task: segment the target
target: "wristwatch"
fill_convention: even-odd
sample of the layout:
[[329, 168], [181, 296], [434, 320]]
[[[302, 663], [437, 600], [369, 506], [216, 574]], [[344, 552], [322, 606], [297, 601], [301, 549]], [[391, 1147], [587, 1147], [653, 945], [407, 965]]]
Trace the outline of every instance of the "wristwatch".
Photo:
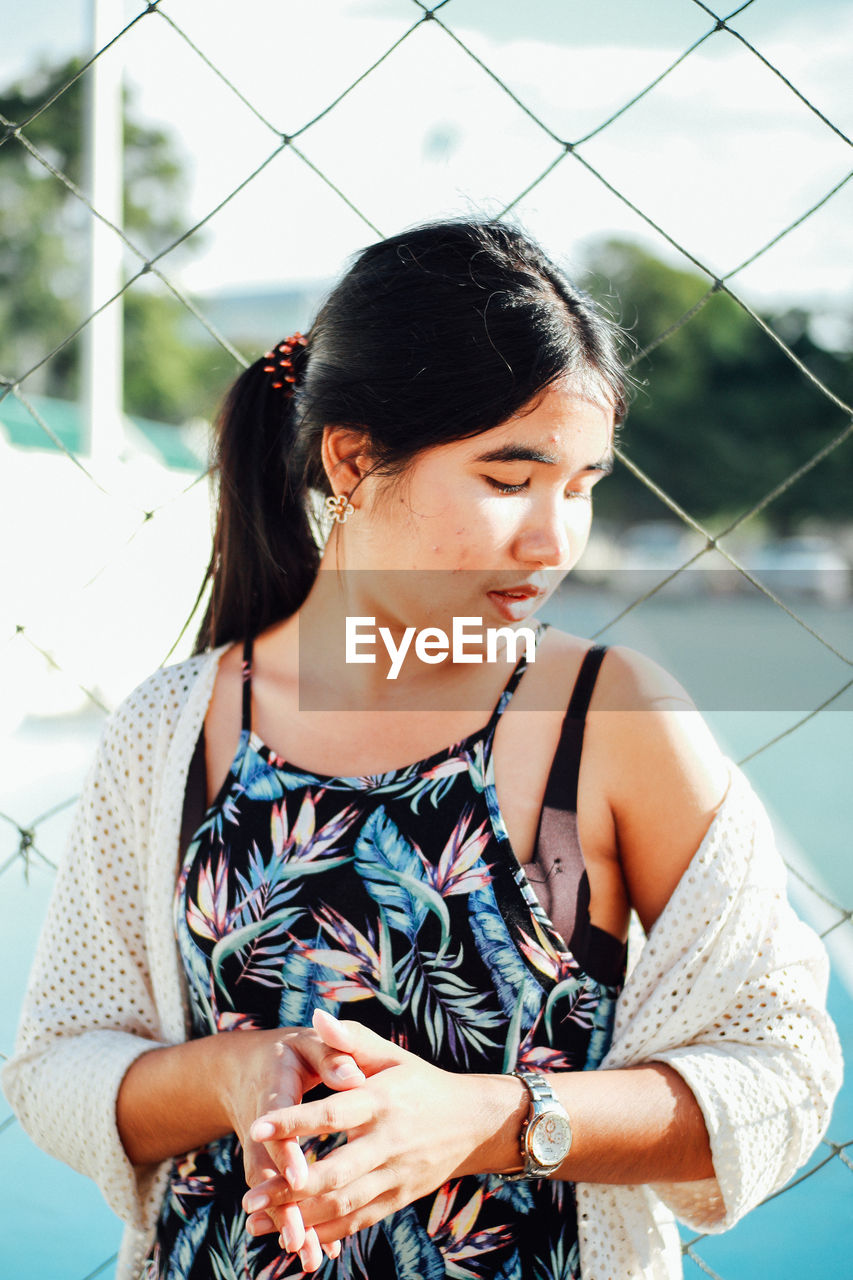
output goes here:
[[568, 1113], [553, 1092], [543, 1075], [536, 1071], [518, 1069], [513, 1072], [526, 1086], [530, 1094], [530, 1111], [521, 1129], [520, 1145], [523, 1168], [519, 1171], [501, 1175], [508, 1181], [546, 1177], [562, 1164], [569, 1153], [572, 1143], [572, 1131]]

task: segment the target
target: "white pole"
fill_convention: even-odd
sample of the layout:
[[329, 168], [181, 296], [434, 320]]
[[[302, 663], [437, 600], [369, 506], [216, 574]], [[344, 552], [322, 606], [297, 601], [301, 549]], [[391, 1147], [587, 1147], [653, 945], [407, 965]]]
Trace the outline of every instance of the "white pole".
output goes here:
[[[98, 59], [86, 74], [87, 98], [85, 128], [88, 194], [94, 208], [116, 226], [121, 227], [123, 215], [123, 140], [122, 69], [119, 42]], [[83, 394], [87, 427], [87, 444], [94, 466], [108, 466], [117, 459], [123, 443], [123, 307], [120, 299], [95, 316], [84, 330], [83, 359]], [[94, 216], [90, 216], [89, 284], [86, 314], [92, 314], [120, 289], [123, 282], [121, 241], [116, 233]], [[90, 0], [93, 50], [101, 49], [121, 28], [123, 21], [123, 0]]]

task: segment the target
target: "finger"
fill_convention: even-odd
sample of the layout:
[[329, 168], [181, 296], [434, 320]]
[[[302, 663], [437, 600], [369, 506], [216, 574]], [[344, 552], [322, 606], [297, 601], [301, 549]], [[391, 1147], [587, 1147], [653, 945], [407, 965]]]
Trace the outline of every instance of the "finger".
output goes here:
[[257, 1184], [249, 1188], [242, 1198], [242, 1206], [247, 1215], [277, 1207], [282, 1204], [293, 1202], [293, 1196], [288, 1182], [279, 1175]]
[[297, 1203], [301, 1206], [306, 1202], [347, 1187], [361, 1179], [384, 1164], [386, 1152], [367, 1136], [360, 1134], [311, 1164], [304, 1184], [301, 1188], [292, 1190], [284, 1197], [284, 1201]]
[[263, 1185], [277, 1186], [278, 1190], [268, 1193], [261, 1189], [253, 1190], [243, 1197], [243, 1207], [247, 1214], [247, 1229], [254, 1236], [275, 1232], [279, 1234], [282, 1246], [289, 1252], [296, 1252], [303, 1246], [305, 1229], [299, 1205], [286, 1198], [290, 1193], [283, 1180], [279, 1179]]
[[249, 1233], [254, 1236], [258, 1236], [269, 1233], [280, 1232], [280, 1228], [266, 1212], [257, 1212], [249, 1215], [246, 1220], [246, 1228]]
[[294, 1052], [293, 1047], [285, 1042], [276, 1044], [274, 1052], [277, 1059], [274, 1074], [274, 1086], [270, 1088], [264, 1100], [269, 1109], [298, 1104], [304, 1093], [315, 1085], [318, 1079], [318, 1075], [299, 1053]]
[[279, 1175], [279, 1170], [265, 1146], [250, 1139], [246, 1139], [243, 1143], [243, 1153], [244, 1171], [247, 1187], [251, 1188]]
[[282, 1205], [272, 1213], [278, 1223], [280, 1244], [285, 1251], [295, 1253], [302, 1249], [306, 1236], [306, 1231], [300, 1209], [294, 1204]]
[[309, 1173], [308, 1165], [301, 1147], [296, 1139], [292, 1139], [282, 1142], [275, 1141], [266, 1144], [266, 1149], [274, 1160], [277, 1167], [287, 1183], [292, 1189], [297, 1189], [304, 1185]]
[[304, 1244], [299, 1251], [300, 1261], [304, 1272], [314, 1272], [323, 1264], [323, 1253], [316, 1232], [311, 1229], [306, 1232]]
[[313, 1015], [312, 1024], [317, 1034], [324, 1043], [330, 1047], [350, 1054], [367, 1076], [403, 1061], [408, 1057], [406, 1051], [359, 1023], [352, 1021], [341, 1021], [323, 1009], [316, 1009]]
[[316, 1033], [302, 1028], [297, 1034], [283, 1038], [277, 1048], [284, 1077], [281, 1095], [271, 1099], [268, 1109], [295, 1104], [301, 1100], [302, 1095], [321, 1081], [329, 1087], [337, 1089], [351, 1087], [364, 1079], [363, 1074], [348, 1050], [341, 1050], [336, 1046], [329, 1046]]
[[300, 1104], [304, 1095], [321, 1083], [338, 1092], [364, 1083], [364, 1075], [350, 1054], [326, 1046], [312, 1030], [304, 1029], [296, 1040], [283, 1040], [275, 1045], [276, 1062], [273, 1081], [267, 1091], [261, 1098], [257, 1114]]
[[[305, 1200], [299, 1206], [305, 1230], [316, 1229], [331, 1232], [331, 1238], [338, 1238], [349, 1232], [337, 1230], [338, 1226], [349, 1223], [379, 1197], [386, 1195], [392, 1189], [393, 1177], [388, 1169], [376, 1170], [355, 1182], [318, 1197]], [[360, 1220], [358, 1230], [367, 1223]]]
[[281, 1141], [273, 1141], [263, 1144], [249, 1140], [244, 1147], [244, 1169], [247, 1186], [250, 1190], [264, 1185], [268, 1182], [283, 1176], [289, 1186], [297, 1188], [304, 1184], [308, 1171], [307, 1162], [297, 1139], [292, 1138]]
[[329, 1087], [340, 1090], [354, 1087], [364, 1081], [366, 1075], [350, 1053], [339, 1052], [336, 1047], [331, 1049], [327, 1046], [323, 1046], [323, 1051], [317, 1062], [317, 1070], [323, 1083]]
[[253, 1140], [264, 1143], [285, 1141], [289, 1138], [315, 1136], [336, 1133], [344, 1133], [368, 1122], [374, 1116], [375, 1102], [373, 1095], [367, 1088], [362, 1087], [304, 1104], [266, 1113], [257, 1119], [250, 1128], [250, 1135]]
[[[396, 1198], [392, 1176], [386, 1171], [377, 1171], [348, 1189], [350, 1199], [348, 1204], [342, 1193], [335, 1193], [335, 1198], [329, 1198], [322, 1209], [317, 1201], [316, 1219], [314, 1212], [306, 1207], [306, 1212], [311, 1221], [311, 1225], [306, 1225], [306, 1231], [314, 1230], [321, 1244], [335, 1240], [341, 1240], [373, 1225], [400, 1208], [400, 1201]], [[334, 1217], [334, 1210], [338, 1205], [348, 1211]]]
[[247, 1231], [254, 1237], [273, 1233], [278, 1234], [281, 1246], [288, 1252], [296, 1253], [304, 1243], [306, 1231], [298, 1206], [292, 1205], [272, 1207], [268, 1210], [251, 1214], [247, 1217], [246, 1224]]

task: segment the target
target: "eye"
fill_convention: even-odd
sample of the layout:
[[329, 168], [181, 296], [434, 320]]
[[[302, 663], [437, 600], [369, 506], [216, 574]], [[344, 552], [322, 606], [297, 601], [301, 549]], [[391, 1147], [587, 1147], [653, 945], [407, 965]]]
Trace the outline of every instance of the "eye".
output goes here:
[[529, 484], [529, 479], [519, 484], [513, 485], [506, 484], [489, 476], [484, 476], [483, 477], [491, 487], [500, 493], [505, 494], [516, 494], [526, 489]]

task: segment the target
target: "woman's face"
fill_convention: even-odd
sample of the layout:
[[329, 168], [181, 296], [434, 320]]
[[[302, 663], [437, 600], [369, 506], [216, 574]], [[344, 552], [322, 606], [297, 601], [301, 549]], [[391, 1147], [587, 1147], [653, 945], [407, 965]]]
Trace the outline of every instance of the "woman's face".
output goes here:
[[422, 451], [404, 476], [390, 482], [369, 476], [353, 495], [357, 511], [341, 529], [345, 569], [374, 570], [374, 575], [357, 575], [364, 608], [392, 623], [427, 625], [448, 614], [482, 617], [486, 626], [516, 625], [535, 612], [580, 557], [589, 536], [592, 488], [612, 465], [613, 412], [563, 383], [548, 388], [531, 408], [482, 434]]

